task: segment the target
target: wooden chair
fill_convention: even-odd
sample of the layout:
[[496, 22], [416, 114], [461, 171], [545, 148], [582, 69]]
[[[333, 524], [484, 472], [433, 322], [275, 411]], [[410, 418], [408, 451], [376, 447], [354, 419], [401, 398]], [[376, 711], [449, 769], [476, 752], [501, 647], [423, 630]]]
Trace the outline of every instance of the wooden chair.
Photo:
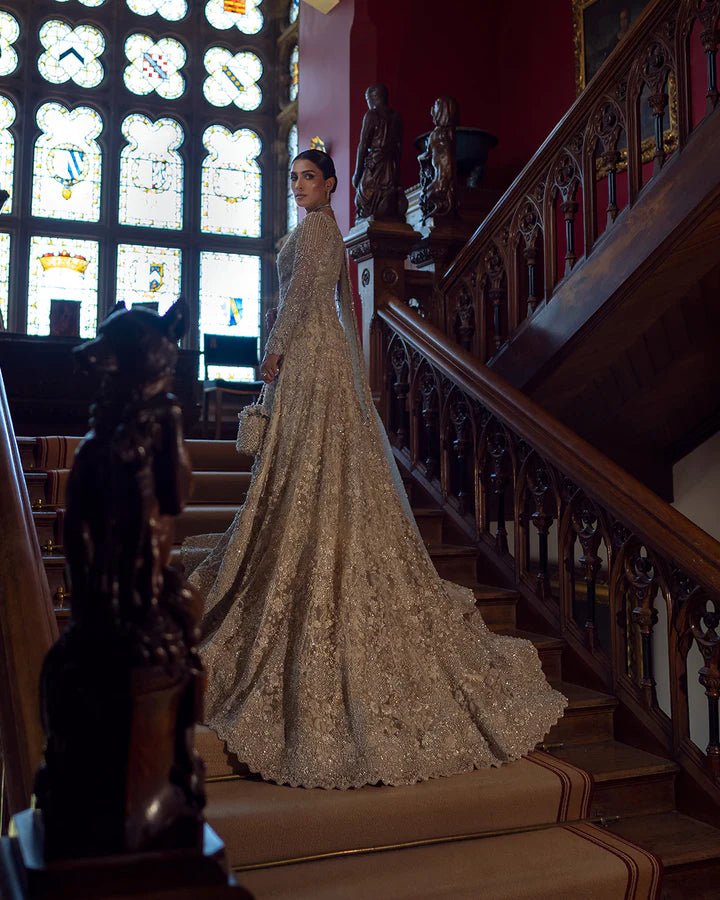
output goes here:
[[214, 401], [215, 425], [215, 438], [220, 439], [222, 429], [223, 399], [229, 396], [245, 398], [248, 403], [254, 401], [258, 396], [263, 385], [263, 381], [230, 381], [222, 379], [208, 379], [208, 370], [209, 366], [232, 366], [252, 368], [256, 370], [259, 364], [258, 351], [258, 341], [257, 337], [204, 334], [204, 360], [205, 378], [203, 388], [203, 433], [207, 435], [209, 423], [209, 408], [212, 397]]

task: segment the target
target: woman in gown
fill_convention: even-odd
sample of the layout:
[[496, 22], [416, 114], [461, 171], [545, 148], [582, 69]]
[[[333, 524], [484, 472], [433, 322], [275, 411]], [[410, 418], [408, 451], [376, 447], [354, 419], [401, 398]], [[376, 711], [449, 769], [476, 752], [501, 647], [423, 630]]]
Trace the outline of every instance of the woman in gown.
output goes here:
[[244, 504], [226, 534], [193, 538], [184, 545], [184, 562], [206, 602], [202, 653], [208, 674], [206, 722], [251, 771], [278, 783], [304, 787], [347, 788], [378, 783], [397, 785], [504, 763], [530, 751], [562, 714], [567, 701], [547, 684], [535, 649], [529, 642], [490, 633], [475, 606], [472, 591], [440, 580], [414, 523], [384, 430], [375, 410], [364, 371], [342, 238], [329, 204], [337, 183], [332, 159], [319, 151], [304, 151], [294, 161], [291, 176], [297, 203], [308, 211], [279, 253], [280, 304], [261, 367], [269, 422]]

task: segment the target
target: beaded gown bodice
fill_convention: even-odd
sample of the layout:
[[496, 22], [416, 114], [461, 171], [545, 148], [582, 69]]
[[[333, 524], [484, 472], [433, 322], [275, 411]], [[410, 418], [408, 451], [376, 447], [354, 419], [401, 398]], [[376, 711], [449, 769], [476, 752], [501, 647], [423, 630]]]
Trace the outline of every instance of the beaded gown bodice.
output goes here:
[[310, 213], [291, 235], [279, 255], [280, 307], [266, 350], [283, 355], [280, 375], [264, 399], [270, 419], [245, 502], [225, 535], [199, 536], [183, 545], [185, 565], [206, 601], [202, 654], [208, 673], [206, 720], [244, 764], [267, 779], [296, 786], [349, 788], [369, 783], [400, 784], [502, 763], [530, 751], [562, 713], [566, 700], [546, 683], [535, 648], [527, 641], [491, 634], [475, 609], [473, 591], [440, 580], [398, 487], [400, 480], [361, 371], [342, 237], [334, 221], [321, 211]]

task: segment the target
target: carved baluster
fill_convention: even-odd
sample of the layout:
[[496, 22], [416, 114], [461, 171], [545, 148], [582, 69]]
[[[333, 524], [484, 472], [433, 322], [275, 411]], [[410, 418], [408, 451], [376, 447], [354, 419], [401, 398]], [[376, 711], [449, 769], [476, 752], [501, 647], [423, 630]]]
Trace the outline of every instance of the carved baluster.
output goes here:
[[425, 433], [427, 454], [424, 461], [427, 478], [432, 479], [438, 474], [438, 460], [435, 450], [435, 434], [438, 423], [438, 416], [436, 386], [432, 372], [426, 370], [421, 379], [421, 391], [422, 399], [421, 414]]
[[[575, 233], [574, 224], [579, 205], [575, 199], [579, 184], [579, 175], [577, 166], [570, 153], [564, 153], [559, 159], [554, 171], [554, 183], [559, 191], [562, 200], [560, 209], [564, 216], [566, 245], [565, 262], [565, 275], [569, 274], [577, 259], [575, 244]], [[582, 137], [578, 146], [582, 148]]]
[[658, 620], [658, 614], [653, 602], [657, 592], [657, 582], [653, 562], [648, 556], [643, 555], [639, 546], [636, 552], [626, 555], [624, 569], [626, 582], [629, 588], [629, 595], [632, 599], [632, 622], [639, 632], [641, 640], [641, 667], [639, 685], [642, 690], [645, 704], [649, 709], [655, 704], [656, 698], [652, 651], [652, 632]]
[[577, 259], [575, 248], [575, 238], [574, 223], [578, 208], [578, 203], [572, 199], [563, 203], [560, 207], [565, 219], [566, 239], [565, 272], [566, 276], [573, 267]]
[[461, 286], [457, 302], [455, 317], [455, 330], [459, 342], [464, 349], [471, 351], [475, 332], [475, 317], [472, 293], [464, 282]]
[[396, 444], [402, 450], [407, 444], [408, 431], [407, 426], [407, 398], [409, 390], [409, 384], [405, 375], [407, 371], [407, 359], [404, 347], [398, 342], [392, 350], [391, 361], [395, 375], [395, 380], [393, 387], [397, 405]]
[[470, 443], [469, 438], [469, 411], [466, 401], [462, 399], [451, 404], [450, 413], [450, 419], [455, 432], [455, 438], [452, 443], [457, 463], [457, 490], [456, 495], [458, 502], [458, 508], [461, 515], [465, 515], [467, 511], [468, 492], [466, 488], [466, 462], [467, 450]]
[[703, 656], [704, 664], [699, 673], [699, 682], [704, 687], [708, 702], [709, 732], [709, 743], [707, 749], [707, 765], [714, 778], [720, 782], [720, 722], [719, 709], [720, 687], [720, 637], [717, 632], [720, 621], [720, 616], [715, 599], [711, 600], [712, 609], [707, 609], [707, 597], [700, 591], [693, 599], [693, 607], [690, 615], [691, 631]]
[[613, 103], [606, 103], [599, 110], [593, 120], [593, 126], [602, 150], [599, 159], [603, 171], [607, 172], [608, 186], [607, 227], [615, 221], [618, 213], [617, 198], [617, 168], [622, 158], [617, 146], [623, 129], [620, 111]]
[[655, 144], [654, 163], [655, 172], [659, 171], [666, 159], [664, 143], [664, 119], [669, 99], [666, 89], [666, 85], [670, 67], [665, 48], [658, 42], [653, 42], [647, 51], [643, 68], [644, 79], [650, 91], [648, 102], [653, 112]]
[[711, 112], [717, 104], [719, 96], [717, 82], [716, 56], [718, 40], [717, 20], [718, 10], [718, 2], [712, 2], [704, 5], [699, 11], [698, 15], [702, 28], [700, 38], [707, 61], [707, 75], [706, 114]]
[[595, 633], [596, 629], [596, 589], [597, 575], [601, 567], [602, 562], [598, 554], [602, 536], [599, 527], [597, 515], [587, 500], [573, 515], [573, 526], [581, 545], [583, 552], [578, 561], [583, 569], [583, 576], [586, 587], [586, 619], [585, 626], [586, 638], [589, 649], [594, 650], [596, 643]]
[[607, 167], [608, 189], [608, 204], [606, 212], [608, 225], [614, 222], [619, 211], [617, 204], [617, 167], [621, 159], [621, 154], [617, 151], [610, 151], [602, 155], [602, 162]]
[[485, 258], [485, 262], [489, 281], [488, 297], [490, 301], [492, 312], [493, 336], [495, 350], [499, 349], [503, 341], [502, 328], [502, 316], [501, 309], [505, 294], [502, 283], [504, 268], [502, 258], [496, 246], [492, 244]]
[[507, 554], [508, 548], [505, 509], [505, 491], [506, 487], [505, 466], [507, 447], [506, 435], [499, 429], [495, 429], [488, 438], [488, 451], [492, 460], [493, 467], [490, 473], [490, 484], [496, 500], [497, 526], [495, 541], [496, 550], [502, 554]]
[[551, 593], [550, 579], [548, 568], [548, 535], [554, 521], [554, 516], [546, 511], [548, 494], [550, 490], [548, 474], [543, 461], [537, 460], [529, 474], [528, 480], [535, 507], [530, 519], [538, 533], [539, 554], [538, 569], [536, 578], [538, 595], [545, 600]]
[[528, 272], [528, 296], [527, 300], [528, 310], [528, 315], [532, 314], [536, 309], [538, 301], [536, 290], [536, 275], [537, 253], [535, 245], [525, 248], [524, 254]]
[[538, 302], [536, 283], [537, 249], [536, 250], [540, 220], [536, 207], [529, 199], [525, 205], [519, 220], [519, 229], [524, 241], [524, 259], [527, 267], [528, 283], [527, 314], [532, 314], [536, 309]]

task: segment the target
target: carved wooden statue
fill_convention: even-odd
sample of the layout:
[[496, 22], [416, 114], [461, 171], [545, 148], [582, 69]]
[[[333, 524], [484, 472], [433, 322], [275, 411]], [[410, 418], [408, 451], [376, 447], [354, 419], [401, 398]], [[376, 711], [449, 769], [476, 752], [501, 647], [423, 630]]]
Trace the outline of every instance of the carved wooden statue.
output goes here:
[[423, 216], [423, 223], [430, 217], [453, 216], [457, 211], [456, 146], [456, 130], [458, 118], [458, 109], [456, 101], [450, 97], [440, 97], [435, 102], [431, 111], [434, 127], [428, 138], [426, 148], [418, 157], [420, 168], [420, 206]]
[[368, 110], [364, 117], [358, 146], [356, 167], [352, 182], [356, 190], [355, 205], [357, 218], [394, 219], [404, 219], [408, 204], [399, 177], [399, 169], [402, 146], [403, 126], [399, 114], [388, 106], [388, 93], [385, 85], [379, 84], [368, 87], [365, 94]]
[[37, 800], [44, 824], [46, 860], [164, 849], [198, 848], [202, 841], [204, 794], [201, 763], [192, 748], [193, 728], [201, 716], [202, 668], [196, 652], [201, 603], [177, 571], [168, 566], [172, 537], [172, 518], [182, 510], [190, 485], [191, 467], [183, 445], [180, 409], [170, 390], [179, 340], [185, 328], [186, 306], [180, 300], [162, 317], [147, 309], [126, 310], [121, 303], [100, 327], [98, 337], [75, 348], [80, 368], [102, 379], [99, 398], [91, 410], [90, 428], [78, 450], [68, 485], [65, 542], [72, 596], [72, 623], [46, 657], [42, 680], [42, 711], [47, 737], [46, 759], [36, 778]]

